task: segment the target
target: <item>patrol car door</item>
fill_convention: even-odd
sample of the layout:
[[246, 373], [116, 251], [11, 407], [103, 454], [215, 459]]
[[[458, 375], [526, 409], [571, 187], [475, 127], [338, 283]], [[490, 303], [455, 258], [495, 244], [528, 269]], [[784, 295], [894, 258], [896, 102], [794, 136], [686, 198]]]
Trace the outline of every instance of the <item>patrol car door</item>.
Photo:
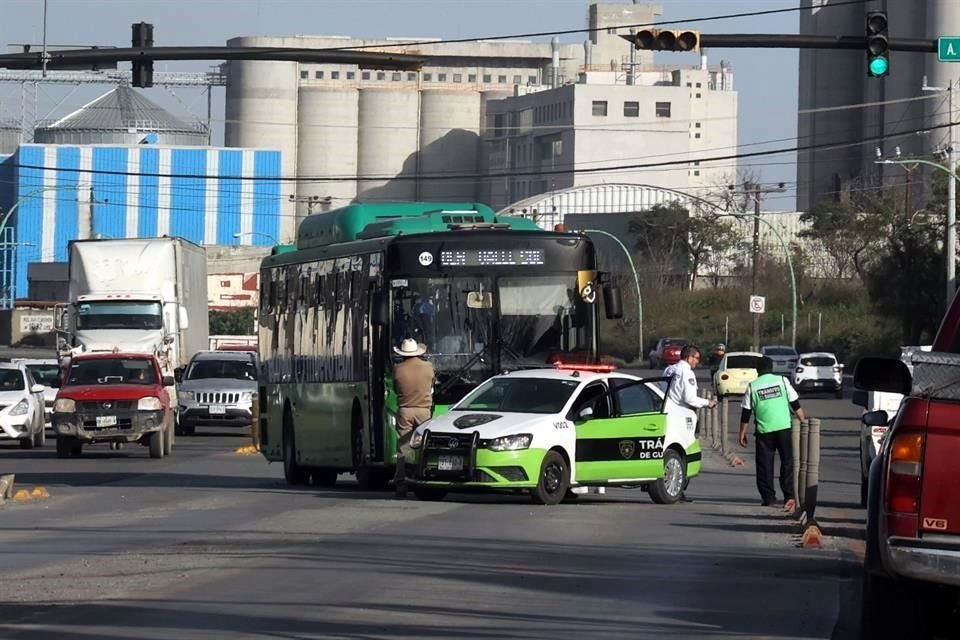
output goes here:
[[576, 480], [581, 483], [653, 479], [663, 475], [663, 446], [667, 423], [662, 398], [647, 386], [646, 381], [612, 378], [610, 382], [611, 387], [606, 396], [610, 412], [609, 417], [595, 414], [585, 419], [576, 416]]

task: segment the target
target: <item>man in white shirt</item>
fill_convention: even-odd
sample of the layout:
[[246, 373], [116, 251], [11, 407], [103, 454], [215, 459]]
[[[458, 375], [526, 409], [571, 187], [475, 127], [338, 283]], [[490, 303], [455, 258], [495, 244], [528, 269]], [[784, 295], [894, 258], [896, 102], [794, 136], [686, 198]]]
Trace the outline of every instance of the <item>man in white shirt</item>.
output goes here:
[[[698, 388], [694, 368], [699, 364], [701, 357], [701, 351], [694, 345], [686, 345], [681, 352], [681, 358], [676, 364], [668, 366], [664, 371], [663, 376], [671, 378], [668, 384], [666, 395], [665, 412], [670, 413], [672, 407], [683, 407], [695, 411], [700, 408], [713, 408], [717, 403], [715, 399], [708, 399], [700, 397], [697, 392]], [[685, 502], [693, 502], [683, 492], [680, 499]]]

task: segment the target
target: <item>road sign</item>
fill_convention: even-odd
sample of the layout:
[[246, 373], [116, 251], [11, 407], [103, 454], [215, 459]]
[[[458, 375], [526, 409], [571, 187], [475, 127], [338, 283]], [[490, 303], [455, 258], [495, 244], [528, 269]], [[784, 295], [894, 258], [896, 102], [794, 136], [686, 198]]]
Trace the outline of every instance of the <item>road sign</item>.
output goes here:
[[939, 61], [944, 62], [960, 62], [960, 36], [947, 36], [938, 38], [938, 53]]
[[765, 296], [750, 296], [749, 309], [751, 313], [760, 314], [765, 313]]

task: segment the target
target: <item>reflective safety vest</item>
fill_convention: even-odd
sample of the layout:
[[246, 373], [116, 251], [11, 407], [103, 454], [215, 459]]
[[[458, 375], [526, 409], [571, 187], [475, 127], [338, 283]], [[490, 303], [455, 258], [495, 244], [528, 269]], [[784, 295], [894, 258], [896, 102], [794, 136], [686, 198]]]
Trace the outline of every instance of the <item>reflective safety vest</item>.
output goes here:
[[758, 433], [765, 434], [791, 428], [791, 410], [784, 379], [780, 376], [773, 374], [765, 374], [750, 383], [751, 404]]

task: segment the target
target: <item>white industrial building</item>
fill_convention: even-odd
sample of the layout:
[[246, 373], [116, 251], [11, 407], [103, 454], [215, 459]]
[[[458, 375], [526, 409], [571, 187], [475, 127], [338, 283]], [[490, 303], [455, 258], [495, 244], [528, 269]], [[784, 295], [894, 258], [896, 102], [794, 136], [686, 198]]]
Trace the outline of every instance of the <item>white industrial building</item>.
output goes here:
[[[609, 182], [638, 181], [683, 189], [713, 186], [719, 170], [686, 161], [710, 150], [736, 148], [736, 101], [729, 68], [666, 69], [655, 66], [650, 52], [636, 51], [619, 35], [630, 30], [614, 26], [653, 23], [661, 8], [634, 4], [593, 4], [589, 12], [589, 25], [611, 27], [591, 32], [589, 43], [571, 45], [510, 41], [431, 44], [423, 38], [397, 38], [374, 41], [329, 36], [241, 37], [228, 40], [229, 46], [326, 47], [372, 46], [374, 51], [414, 54], [428, 59], [421, 72], [365, 70], [356, 65], [283, 62], [234, 61], [225, 66], [229, 76], [226, 100], [226, 145], [281, 149], [284, 175], [304, 179], [289, 187], [285, 221], [281, 239], [292, 238], [297, 220], [310, 213], [358, 200], [480, 200], [498, 207], [525, 196], [563, 186]], [[575, 174], [570, 168], [653, 162], [661, 159], [678, 160], [681, 164], [668, 170]], [[559, 161], [565, 174], [485, 180], [478, 176], [542, 168], [557, 171]], [[597, 115], [597, 103], [606, 101], [606, 115]], [[409, 46], [389, 46], [398, 41], [423, 43]]]
[[[887, 157], [893, 157], [898, 146], [904, 156], [923, 154], [948, 146], [948, 129], [941, 129], [918, 135], [912, 133], [933, 125], [949, 122], [947, 93], [934, 94], [922, 90], [924, 74], [931, 86], [945, 88], [960, 77], [960, 65], [939, 62], [936, 55], [893, 51], [890, 55], [890, 75], [883, 78], [867, 78], [866, 52], [803, 48], [800, 53], [798, 145], [839, 145], [834, 148], [800, 152], [798, 159], [798, 209], [809, 210], [822, 200], [835, 199], [846, 185], [881, 180], [904, 183], [903, 167], [875, 165], [876, 147]], [[803, 35], [861, 35], [865, 33], [866, 11], [887, 9], [890, 39], [935, 39], [940, 36], [960, 33], [960, 0], [900, 0], [893, 2], [836, 5], [826, 0], [802, 0], [799, 31]], [[846, 142], [877, 136], [888, 137], [880, 143], [841, 145]], [[888, 102], [863, 108], [856, 104]], [[922, 196], [922, 189], [915, 189], [915, 195]], [[902, 132], [912, 132], [907, 135], [893, 136]]]

